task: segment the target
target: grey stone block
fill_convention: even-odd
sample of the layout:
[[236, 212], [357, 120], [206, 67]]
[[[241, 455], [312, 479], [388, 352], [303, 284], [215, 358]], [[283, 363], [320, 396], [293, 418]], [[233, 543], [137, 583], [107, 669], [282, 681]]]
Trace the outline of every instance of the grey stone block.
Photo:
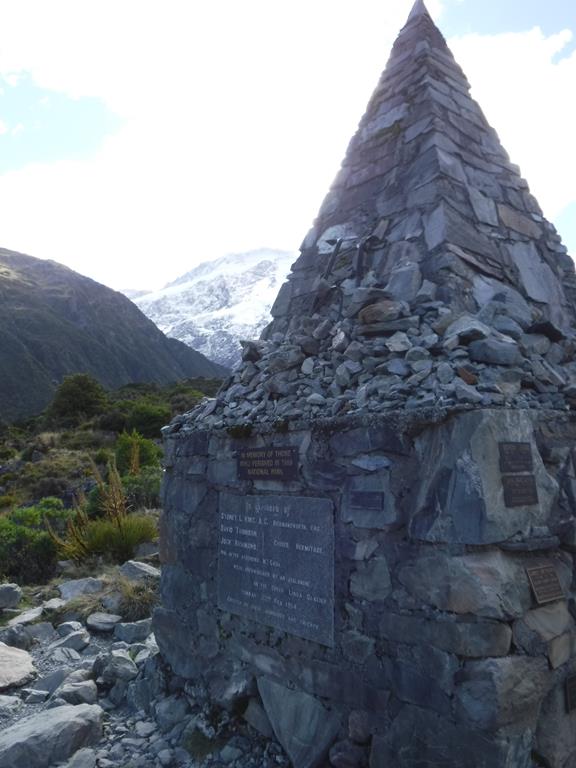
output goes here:
[[544, 658], [514, 657], [467, 662], [459, 676], [459, 683], [455, 694], [457, 719], [469, 726], [481, 730], [494, 730], [514, 724], [515, 728], [521, 727], [535, 729], [540, 706], [547, 691], [548, 664]]
[[407, 616], [389, 613], [385, 613], [380, 620], [379, 631], [382, 638], [392, 640], [396, 642], [423, 645], [429, 644], [441, 650], [468, 658], [481, 658], [487, 656], [502, 657], [509, 653], [512, 639], [512, 631], [507, 624], [495, 622], [465, 621], [456, 621], [446, 616], [433, 619], [426, 619], [414, 616]]
[[462, 725], [456, 725], [445, 718], [433, 712], [407, 705], [402, 709], [385, 736], [373, 737], [369, 768], [409, 768], [426, 765], [447, 768], [462, 768], [467, 765], [476, 768], [531, 768], [530, 751], [531, 733], [510, 736], [494, 734], [486, 734]]
[[288, 754], [295, 768], [316, 768], [326, 755], [340, 728], [340, 718], [327, 710], [312, 696], [300, 691], [291, 690], [264, 677], [258, 679], [258, 687], [266, 713], [276, 736]]

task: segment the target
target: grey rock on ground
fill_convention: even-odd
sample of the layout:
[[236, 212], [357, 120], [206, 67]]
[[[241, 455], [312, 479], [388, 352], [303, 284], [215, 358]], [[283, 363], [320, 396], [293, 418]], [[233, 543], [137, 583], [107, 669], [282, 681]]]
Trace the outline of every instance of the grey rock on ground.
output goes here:
[[22, 590], [17, 584], [11, 583], [7, 583], [5, 584], [0, 584], [0, 610], [8, 608], [9, 609], [16, 608], [20, 602], [22, 597]]
[[156, 581], [160, 580], [160, 570], [146, 563], [130, 560], [123, 564], [119, 569], [119, 571], [122, 576], [130, 581], [141, 581], [147, 579], [152, 579]]
[[17, 648], [13, 648], [1, 642], [0, 643], [0, 691], [13, 687], [23, 686], [33, 678], [35, 674], [35, 670], [32, 658], [28, 652]]
[[62, 598], [67, 601], [86, 594], [93, 594], [102, 591], [104, 587], [104, 582], [100, 579], [91, 577], [73, 580], [60, 584], [58, 588]]
[[102, 736], [103, 709], [96, 705], [80, 705], [78, 706], [64, 706], [42, 712], [5, 729], [0, 735], [0, 768], [48, 768], [60, 762], [66, 761], [80, 748], [96, 744]]

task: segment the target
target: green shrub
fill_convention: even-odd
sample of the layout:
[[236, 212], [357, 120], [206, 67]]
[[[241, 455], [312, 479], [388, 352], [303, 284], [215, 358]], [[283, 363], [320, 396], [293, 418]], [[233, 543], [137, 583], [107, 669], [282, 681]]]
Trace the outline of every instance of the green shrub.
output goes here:
[[111, 459], [113, 454], [109, 449], [105, 448], [100, 448], [94, 455], [94, 462], [98, 465], [105, 466], [109, 463]]
[[139, 545], [155, 539], [159, 533], [154, 520], [151, 516], [128, 514], [120, 527], [107, 518], [89, 521], [84, 534], [84, 540], [87, 552], [86, 557], [101, 557], [112, 562], [121, 564], [133, 558]]
[[13, 506], [17, 503], [17, 497], [13, 494], [5, 494], [0, 496], [0, 509], [5, 509], [9, 508]]
[[151, 440], [145, 438], [136, 431], [130, 433], [124, 432], [119, 437], [116, 444], [116, 449], [115, 453], [116, 463], [119, 473], [123, 475], [129, 472], [136, 474], [140, 468], [151, 466], [159, 466], [162, 453], [161, 449]]
[[122, 478], [122, 483], [129, 506], [133, 509], [150, 508], [156, 508], [160, 507], [160, 495], [162, 475], [162, 469], [159, 467], [144, 467], [138, 475], [127, 475]]
[[65, 509], [63, 502], [59, 498], [47, 497], [42, 499], [35, 505], [27, 507], [20, 507], [12, 511], [8, 516], [10, 520], [16, 524], [39, 530], [45, 530], [45, 520], [47, 519], [54, 529], [63, 530], [67, 521], [75, 513], [71, 510]]
[[45, 582], [51, 578], [55, 573], [57, 561], [57, 547], [48, 533], [31, 529], [17, 524], [6, 517], [0, 517], [0, 575], [21, 584], [33, 584]]
[[140, 400], [133, 403], [129, 412], [126, 426], [127, 430], [136, 431], [146, 438], [159, 438], [161, 428], [171, 421], [171, 408], [166, 404], [152, 404], [144, 400]]
[[134, 557], [137, 547], [142, 543], [155, 539], [158, 533], [155, 519], [146, 515], [129, 515], [126, 497], [116, 465], [112, 461], [108, 467], [108, 479], [106, 484], [94, 464], [93, 468], [99, 494], [99, 507], [103, 517], [91, 520], [84, 505], [77, 508], [75, 518], [68, 520], [66, 536], [59, 535], [50, 523], [46, 521], [52, 539], [64, 557], [78, 561], [100, 557], [116, 563], [121, 563]]
[[117, 433], [119, 433], [126, 430], [127, 424], [127, 414], [118, 408], [114, 408], [103, 413], [98, 419], [97, 422], [98, 427], [102, 430]]

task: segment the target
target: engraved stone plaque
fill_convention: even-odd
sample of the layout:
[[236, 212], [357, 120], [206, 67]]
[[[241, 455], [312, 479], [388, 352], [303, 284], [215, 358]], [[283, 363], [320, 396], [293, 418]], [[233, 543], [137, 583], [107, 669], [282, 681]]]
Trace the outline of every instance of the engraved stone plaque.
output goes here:
[[530, 506], [538, 504], [538, 494], [534, 475], [504, 475], [502, 479], [504, 491], [504, 501], [506, 507]]
[[500, 466], [500, 470], [502, 474], [512, 473], [533, 472], [533, 466], [532, 447], [530, 443], [510, 442], [499, 442]]
[[237, 462], [239, 479], [253, 479], [290, 480], [297, 479], [298, 473], [298, 449], [289, 447], [270, 447], [268, 448], [255, 448], [238, 450]]
[[219, 499], [218, 608], [330, 647], [334, 645], [334, 522], [332, 502], [328, 499], [282, 496], [241, 496], [222, 493]]
[[564, 593], [555, 568], [553, 565], [546, 565], [536, 567], [528, 568], [527, 572], [536, 601], [540, 605], [546, 604], [564, 598]]
[[566, 680], [565, 686], [566, 696], [566, 708], [568, 713], [572, 712], [576, 707], [576, 675], [570, 675]]

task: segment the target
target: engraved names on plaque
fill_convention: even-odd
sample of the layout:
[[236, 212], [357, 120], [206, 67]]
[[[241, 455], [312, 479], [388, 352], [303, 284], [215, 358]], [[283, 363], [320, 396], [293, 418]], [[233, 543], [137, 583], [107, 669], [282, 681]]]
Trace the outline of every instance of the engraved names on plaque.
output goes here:
[[533, 472], [533, 465], [532, 448], [530, 443], [510, 442], [499, 442], [500, 466], [500, 470], [502, 474], [529, 472]]
[[499, 463], [503, 486], [505, 506], [509, 508], [524, 506], [533, 506], [539, 503], [535, 476], [533, 472], [534, 466], [533, 462], [532, 447], [530, 443], [518, 442], [499, 442]]
[[565, 684], [566, 702], [566, 709], [569, 714], [576, 709], [576, 675], [571, 675], [567, 677]]
[[247, 618], [324, 645], [334, 646], [334, 526], [332, 502], [328, 499], [282, 496], [243, 496], [221, 493], [219, 505], [218, 607]]
[[267, 447], [265, 448], [256, 448], [242, 449], [238, 451], [237, 464], [238, 478], [248, 480], [292, 480], [298, 478], [298, 449], [290, 447]]
[[538, 605], [543, 605], [561, 599], [565, 597], [563, 589], [558, 577], [556, 569], [553, 565], [543, 565], [526, 569], [535, 598]]
[[507, 475], [502, 477], [504, 493], [504, 501], [506, 507], [530, 506], [538, 504], [538, 497], [536, 483], [534, 475]]

